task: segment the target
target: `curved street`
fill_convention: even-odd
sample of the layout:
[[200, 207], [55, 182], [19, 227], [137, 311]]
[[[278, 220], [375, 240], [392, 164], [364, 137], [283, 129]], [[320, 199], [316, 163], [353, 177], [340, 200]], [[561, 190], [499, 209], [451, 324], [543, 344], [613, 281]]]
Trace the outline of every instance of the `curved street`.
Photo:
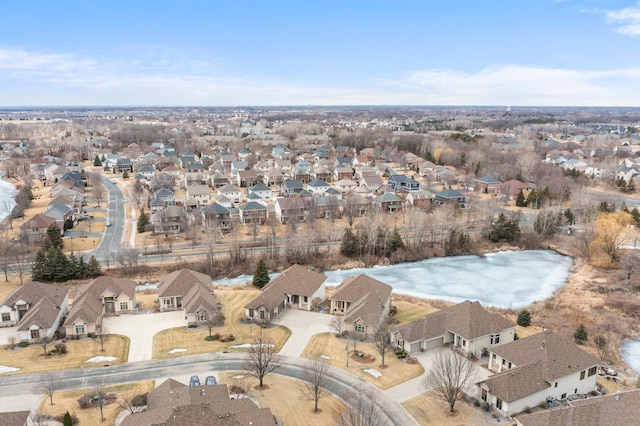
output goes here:
[[[246, 353], [209, 353], [168, 359], [139, 362], [102, 367], [65, 370], [54, 373], [58, 390], [93, 387], [99, 385], [112, 385], [171, 377], [189, 372], [193, 374], [211, 371], [241, 371]], [[380, 421], [376, 425], [395, 425], [400, 426], [417, 425], [416, 421], [409, 414], [400, 404], [394, 401], [381, 390], [369, 383], [342, 370], [330, 366], [328, 370], [329, 382], [328, 389], [337, 396], [343, 397], [356, 388], [370, 395]], [[42, 378], [40, 373], [0, 377], [0, 397], [24, 395], [31, 394]], [[277, 371], [280, 374], [301, 380], [306, 361], [298, 358], [285, 357], [285, 361]]]

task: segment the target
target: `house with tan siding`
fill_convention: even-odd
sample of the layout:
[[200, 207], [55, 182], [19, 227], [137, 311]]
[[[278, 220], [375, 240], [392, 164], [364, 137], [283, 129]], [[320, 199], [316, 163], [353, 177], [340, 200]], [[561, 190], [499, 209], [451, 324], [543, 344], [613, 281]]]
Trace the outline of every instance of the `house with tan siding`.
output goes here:
[[158, 299], [160, 311], [184, 310], [185, 314], [185, 318], [189, 324], [195, 324], [207, 321], [219, 310], [216, 297], [211, 282], [211, 277], [193, 270], [187, 269], [181, 269], [170, 273], [161, 277], [158, 283]]

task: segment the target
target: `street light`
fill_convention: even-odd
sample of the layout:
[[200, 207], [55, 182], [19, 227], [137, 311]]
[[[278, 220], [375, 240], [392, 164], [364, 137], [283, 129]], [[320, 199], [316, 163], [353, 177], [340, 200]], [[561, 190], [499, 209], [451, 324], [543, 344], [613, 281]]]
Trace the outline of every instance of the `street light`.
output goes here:
[[348, 367], [349, 366], [348, 362], [349, 356], [349, 344], [348, 341], [345, 348], [346, 356], [346, 367]]

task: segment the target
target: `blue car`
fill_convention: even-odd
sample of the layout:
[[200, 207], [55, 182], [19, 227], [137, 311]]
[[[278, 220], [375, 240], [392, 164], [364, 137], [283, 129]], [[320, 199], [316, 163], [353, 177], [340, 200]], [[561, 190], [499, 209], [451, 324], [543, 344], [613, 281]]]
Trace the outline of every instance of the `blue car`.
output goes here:
[[213, 376], [207, 376], [205, 380], [205, 385], [216, 385], [217, 383], [216, 378]]
[[200, 381], [198, 376], [196, 375], [192, 376], [191, 376], [189, 384], [189, 386], [200, 386]]

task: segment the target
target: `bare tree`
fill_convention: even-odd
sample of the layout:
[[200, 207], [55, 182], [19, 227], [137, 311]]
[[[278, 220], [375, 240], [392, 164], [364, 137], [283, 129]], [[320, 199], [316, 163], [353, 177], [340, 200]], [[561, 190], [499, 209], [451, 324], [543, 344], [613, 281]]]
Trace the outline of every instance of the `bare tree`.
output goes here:
[[131, 414], [139, 413], [145, 411], [145, 406], [137, 404], [137, 395], [133, 391], [129, 390], [122, 393], [119, 398], [117, 403], [119, 407]]
[[639, 270], [640, 270], [640, 259], [635, 252], [633, 254], [633, 250], [629, 250], [621, 256], [621, 260], [620, 264], [624, 271], [627, 281], [630, 281], [633, 274]]
[[221, 311], [208, 311], [206, 319], [204, 322], [208, 329], [209, 337], [213, 336], [212, 335], [212, 329], [217, 326], [220, 326], [224, 324], [225, 318]]
[[101, 351], [104, 352], [104, 343], [108, 334], [108, 330], [106, 326], [105, 326], [101, 323], [97, 324], [96, 325], [94, 335], [98, 340], [100, 344], [101, 348]]
[[434, 391], [437, 397], [445, 401], [449, 404], [449, 410], [453, 414], [455, 404], [461, 397], [463, 392], [473, 385], [476, 372], [476, 366], [465, 358], [447, 349], [443, 349], [437, 353], [434, 359], [431, 372], [424, 378], [422, 384], [425, 391]]
[[329, 367], [328, 363], [318, 359], [308, 359], [303, 370], [301, 379], [303, 380], [300, 384], [300, 390], [304, 398], [311, 401], [314, 401], [314, 411], [318, 412], [318, 406], [319, 400], [332, 394], [328, 389], [329, 383], [328, 369]]
[[47, 349], [52, 340], [50, 336], [45, 336], [47, 335], [43, 336], [38, 339], [38, 343], [43, 349], [43, 355], [46, 356], [47, 354]]
[[8, 280], [8, 271], [12, 255], [13, 249], [13, 245], [9, 236], [7, 231], [0, 233], [0, 267], [3, 271], [6, 283]]
[[97, 204], [98, 207], [100, 207], [100, 202], [104, 200], [106, 191], [104, 184], [103, 177], [100, 173], [91, 173], [90, 178], [92, 185], [92, 195]]
[[341, 397], [346, 404], [338, 410], [335, 420], [335, 424], [339, 426], [368, 426], [372, 425], [381, 426], [389, 425], [385, 418], [381, 415], [374, 402], [376, 398], [371, 391], [362, 386], [357, 385], [346, 394]]
[[331, 320], [329, 324], [329, 325], [335, 332], [337, 336], [341, 337], [344, 335], [345, 327], [344, 317], [340, 315], [335, 315]]
[[261, 328], [258, 334], [254, 338], [251, 347], [243, 364], [243, 369], [252, 373], [259, 381], [259, 386], [263, 388], [263, 383], [264, 377], [278, 369], [283, 362], [283, 358], [276, 352], [276, 348], [271, 339], [267, 338], [264, 334]]
[[100, 415], [101, 421], [104, 421], [104, 407], [106, 403], [107, 394], [103, 386], [104, 385], [97, 385], [95, 389], [94, 398], [96, 398], [97, 406], [96, 408], [98, 408], [100, 412]]
[[54, 405], [53, 400], [53, 396], [57, 388], [57, 383], [54, 373], [48, 372], [41, 375], [38, 383], [35, 387], [34, 391], [37, 393], [41, 393], [49, 397], [50, 401], [50, 405]]
[[384, 359], [385, 361], [385, 353], [392, 348], [391, 332], [386, 319], [379, 325], [374, 334], [373, 339], [371, 345], [381, 357], [381, 363], [380, 367], [385, 369]]
[[12, 260], [15, 270], [18, 274], [21, 286], [24, 282], [24, 276], [30, 271], [33, 261], [33, 256], [28, 246], [24, 244], [16, 244], [12, 252]]

